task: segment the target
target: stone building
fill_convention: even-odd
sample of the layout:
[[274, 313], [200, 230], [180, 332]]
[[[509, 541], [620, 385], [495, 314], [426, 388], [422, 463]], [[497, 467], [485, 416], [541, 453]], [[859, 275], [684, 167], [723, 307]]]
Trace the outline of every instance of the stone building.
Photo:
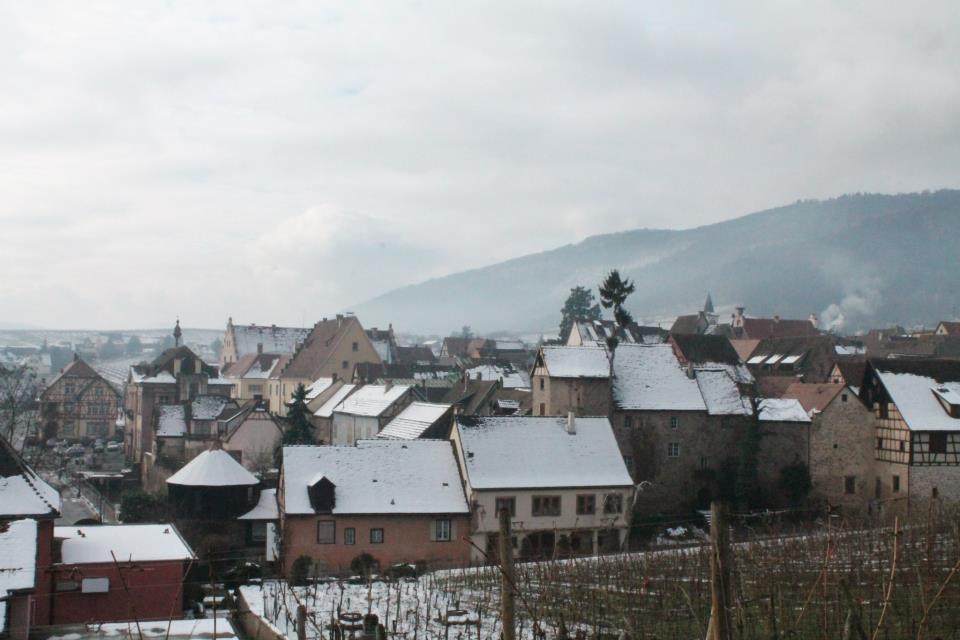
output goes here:
[[808, 384], [797, 382], [788, 387], [782, 397], [796, 399], [812, 419], [810, 441], [810, 472], [813, 493], [835, 507], [839, 507], [848, 513], [868, 513], [873, 497], [875, 470], [875, 429], [873, 413], [862, 403], [854, 390], [845, 384], [823, 383]]
[[590, 346], [542, 346], [537, 354], [531, 377], [533, 413], [539, 416], [565, 416], [571, 411], [580, 416], [606, 416], [610, 409], [610, 361], [606, 347]]
[[220, 367], [226, 370], [228, 366], [239, 361], [245, 356], [258, 353], [284, 354], [289, 355], [293, 354], [306, 339], [310, 332], [311, 328], [289, 327], [279, 327], [275, 325], [235, 325], [230, 317], [228, 321], [223, 341], [223, 346], [220, 359]]
[[69, 439], [90, 438], [112, 439], [116, 434], [116, 416], [121, 403], [121, 396], [114, 387], [82, 360], [77, 356], [60, 373], [40, 395], [41, 416], [45, 427], [56, 433], [57, 437]]

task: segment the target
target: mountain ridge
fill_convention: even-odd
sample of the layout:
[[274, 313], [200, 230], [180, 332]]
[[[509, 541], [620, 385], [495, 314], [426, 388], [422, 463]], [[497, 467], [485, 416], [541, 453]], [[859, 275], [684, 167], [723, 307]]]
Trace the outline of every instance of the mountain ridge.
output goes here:
[[941, 190], [902, 194], [850, 194], [826, 200], [803, 200], [720, 222], [682, 230], [644, 228], [590, 236], [582, 241], [397, 288], [352, 308], [370, 326], [390, 322], [410, 332], [444, 333], [468, 323], [476, 330], [550, 331], [559, 321], [559, 310], [571, 286], [584, 285], [594, 289], [605, 272], [615, 267], [637, 281], [637, 291], [627, 303], [638, 319], [650, 321], [696, 310], [709, 289], [720, 307], [743, 303], [752, 314], [805, 318], [810, 313], [823, 314], [834, 329], [850, 332], [885, 323], [930, 323], [956, 314], [960, 291], [958, 278], [960, 259], [953, 248], [960, 214], [960, 190]]

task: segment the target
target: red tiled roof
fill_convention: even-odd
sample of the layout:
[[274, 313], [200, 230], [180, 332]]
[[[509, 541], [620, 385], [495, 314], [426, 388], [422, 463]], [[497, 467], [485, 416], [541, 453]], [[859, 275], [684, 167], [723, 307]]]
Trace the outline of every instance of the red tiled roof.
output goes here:
[[354, 316], [345, 316], [321, 321], [316, 323], [301, 347], [293, 356], [282, 372], [283, 376], [287, 377], [315, 379], [333, 353], [342, 337], [348, 330], [352, 323], [359, 325], [359, 321]]
[[947, 335], [960, 335], [960, 322], [953, 322], [943, 321], [939, 324], [945, 329]]
[[784, 391], [781, 397], [798, 400], [808, 414], [811, 410], [823, 411], [839, 392], [845, 388], [844, 384], [822, 383], [816, 383], [810, 384], [795, 382]]
[[743, 318], [743, 332], [745, 338], [761, 339], [771, 337], [799, 337], [816, 336], [820, 333], [809, 320], [794, 320], [759, 318]]

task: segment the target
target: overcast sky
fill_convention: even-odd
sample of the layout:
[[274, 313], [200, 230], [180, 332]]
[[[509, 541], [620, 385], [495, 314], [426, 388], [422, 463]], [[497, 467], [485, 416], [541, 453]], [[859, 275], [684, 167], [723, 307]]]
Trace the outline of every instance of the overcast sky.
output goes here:
[[580, 240], [592, 234], [642, 227], [688, 228], [795, 201], [859, 191], [899, 192], [959, 186], [960, 140], [960, 2], [777, 2], [449, 2], [44, 2], [35, 0], [0, 4], [0, 321], [54, 328], [166, 327], [177, 314], [190, 327], [221, 327], [227, 321], [291, 324], [309, 323], [396, 286]]

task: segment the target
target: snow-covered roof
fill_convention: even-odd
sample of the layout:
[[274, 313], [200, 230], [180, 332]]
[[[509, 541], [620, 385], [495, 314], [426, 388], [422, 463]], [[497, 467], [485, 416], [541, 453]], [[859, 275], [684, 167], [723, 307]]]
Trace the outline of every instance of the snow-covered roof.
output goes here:
[[268, 353], [293, 353], [296, 349], [298, 343], [303, 343], [309, 335], [311, 328], [284, 327], [251, 325], [233, 325], [233, 329], [237, 354], [241, 356], [258, 351], [258, 345], [262, 345], [262, 351]]
[[248, 512], [238, 517], [237, 520], [262, 521], [271, 521], [279, 519], [279, 511], [276, 494], [276, 489], [266, 489], [261, 491], [257, 505]]
[[623, 344], [616, 349], [614, 360], [613, 398], [616, 405], [623, 410], [651, 410], [706, 411], [707, 407], [696, 380], [688, 376], [686, 369], [681, 366], [670, 344], [643, 345], [637, 344]]
[[753, 411], [749, 398], [742, 393], [736, 382], [727, 369], [721, 368], [716, 369], [699, 368], [695, 370], [696, 381], [709, 415], [752, 415]]
[[71, 627], [63, 630], [62, 635], [47, 636], [45, 640], [97, 640], [109, 638], [111, 640], [140, 640], [144, 638], [159, 638], [165, 640], [185, 640], [194, 639], [215, 640], [236, 640], [239, 636], [228, 618], [213, 618], [149, 621], [141, 621], [135, 625], [128, 622], [97, 624], [84, 627]]
[[383, 430], [378, 434], [377, 438], [404, 439], [414, 439], [418, 438], [449, 411], [452, 404], [438, 404], [422, 402], [413, 402], [385, 426]]
[[266, 368], [264, 368], [263, 364], [259, 359], [254, 362], [246, 372], [241, 376], [245, 379], [268, 379], [276, 366], [281, 360], [279, 356], [269, 359]]
[[810, 418], [799, 401], [791, 398], [765, 398], [758, 402], [759, 421], [764, 422], [790, 422], [807, 423], [811, 422]]
[[196, 557], [173, 524], [123, 524], [117, 525], [62, 526], [54, 527], [54, 538], [62, 539], [61, 560], [62, 564], [90, 564], [113, 563], [115, 557], [118, 562], [135, 562], [188, 560]]
[[5, 526], [0, 526], [0, 630], [5, 629], [6, 603], [1, 600], [13, 591], [34, 589], [35, 581], [38, 531], [36, 521], [32, 519], [14, 520]]
[[[944, 396], [951, 397], [955, 394], [960, 394], [960, 382], [939, 382], [932, 377], [909, 373], [896, 373], [877, 369], [876, 372], [891, 400], [910, 429], [922, 431], [960, 431], [960, 419], [951, 416], [938, 398]], [[947, 390], [938, 394], [937, 389]]]
[[560, 378], [609, 378], [609, 362], [606, 348], [595, 346], [544, 346], [542, 349], [543, 359], [550, 376]]
[[575, 434], [567, 433], [567, 417], [536, 417], [494, 416], [486, 417], [460, 416], [456, 425], [466, 468], [467, 481], [474, 490], [499, 489], [598, 487], [632, 486], [633, 482], [626, 468], [609, 421], [604, 417], [579, 417], [575, 419]]
[[357, 387], [357, 385], [351, 384], [344, 384], [322, 405], [313, 413], [316, 417], [328, 418], [332, 416], [333, 412]]
[[158, 425], [156, 433], [156, 437], [180, 437], [186, 434], [187, 430], [184, 407], [181, 405], [177, 404], [175, 405], [160, 405], [159, 410]]
[[44, 517], [59, 514], [61, 506], [61, 498], [59, 492], [43, 480], [22, 458], [4, 438], [0, 437], [0, 517], [5, 516], [15, 517], [28, 516]]
[[169, 478], [166, 483], [175, 485], [213, 487], [213, 486], [242, 486], [259, 484], [259, 480], [248, 471], [228, 453], [221, 449], [211, 449], [202, 452]]
[[531, 386], [529, 374], [527, 372], [489, 365], [480, 365], [466, 370], [465, 374], [471, 379], [494, 380], [502, 379], [503, 383], [503, 388], [530, 388]]
[[289, 446], [283, 448], [284, 501], [287, 514], [314, 514], [308, 495], [308, 486], [319, 473], [335, 485], [335, 506], [332, 514], [418, 514], [469, 513], [451, 443], [445, 440], [359, 440], [355, 446]]
[[379, 416], [407, 393], [411, 387], [406, 385], [364, 385], [355, 392], [347, 397], [340, 405], [335, 408], [333, 412], [362, 416]]
[[191, 416], [193, 420], [214, 420], [219, 416], [226, 406], [231, 400], [222, 396], [202, 395], [196, 397], [191, 404]]
[[334, 384], [334, 379], [331, 377], [321, 377], [316, 380], [306, 389], [307, 393], [305, 398], [307, 402], [311, 401], [328, 389]]

